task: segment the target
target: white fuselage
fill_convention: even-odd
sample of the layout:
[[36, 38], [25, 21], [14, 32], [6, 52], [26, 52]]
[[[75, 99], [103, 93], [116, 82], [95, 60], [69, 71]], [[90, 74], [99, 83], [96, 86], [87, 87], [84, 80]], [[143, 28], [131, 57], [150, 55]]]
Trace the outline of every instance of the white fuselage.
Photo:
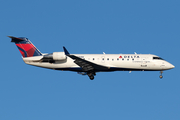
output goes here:
[[88, 75], [91, 80], [93, 80], [97, 72], [119, 71], [161, 71], [160, 79], [161, 77], [162, 79], [162, 71], [174, 68], [174, 66], [168, 62], [159, 57], [155, 55], [149, 54], [70, 54], [67, 49], [63, 46], [63, 52], [55, 52], [48, 54], [43, 54], [32, 44], [28, 38], [22, 37], [18, 37], [8, 36], [11, 38], [11, 42], [14, 42], [18, 48], [22, 56], [25, 63], [31, 65], [50, 69], [59, 70], [73, 71], [83, 75]]
[[[160, 71], [171, 69], [175, 67], [174, 66], [168, 62], [155, 55], [149, 54], [72, 54], [74, 55], [81, 58], [96, 64], [110, 68], [109, 69], [105, 71]], [[55, 61], [54, 63], [44, 62], [38, 61], [43, 58], [41, 57], [43, 56], [39, 56], [35, 57], [29, 57], [23, 58], [24, 62], [27, 64], [45, 68], [53, 69], [58, 70], [66, 70], [79, 72], [83, 72], [81, 68], [76, 64], [75, 65], [74, 60], [68, 57], [64, 60]], [[98, 70], [100, 71], [95, 71], [98, 72], [103, 71], [105, 70]]]

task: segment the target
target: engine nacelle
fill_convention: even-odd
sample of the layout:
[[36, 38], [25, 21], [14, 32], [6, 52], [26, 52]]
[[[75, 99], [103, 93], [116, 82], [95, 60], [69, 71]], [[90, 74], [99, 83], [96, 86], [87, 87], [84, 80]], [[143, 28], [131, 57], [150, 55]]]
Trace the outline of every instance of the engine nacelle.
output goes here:
[[58, 61], [59, 60], [66, 60], [67, 58], [64, 52], [53, 52], [53, 56], [52, 54], [53, 60], [57, 61], [56, 60]]

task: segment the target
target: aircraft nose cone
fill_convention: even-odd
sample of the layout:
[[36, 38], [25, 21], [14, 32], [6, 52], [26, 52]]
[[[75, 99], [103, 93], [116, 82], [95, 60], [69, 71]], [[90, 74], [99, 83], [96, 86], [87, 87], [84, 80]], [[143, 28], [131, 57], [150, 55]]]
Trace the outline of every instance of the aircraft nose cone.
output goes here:
[[171, 64], [169, 66], [170, 70], [171, 69], [175, 68], [175, 66]]
[[171, 69], [176, 67], [173, 65], [169, 66], [171, 67]]

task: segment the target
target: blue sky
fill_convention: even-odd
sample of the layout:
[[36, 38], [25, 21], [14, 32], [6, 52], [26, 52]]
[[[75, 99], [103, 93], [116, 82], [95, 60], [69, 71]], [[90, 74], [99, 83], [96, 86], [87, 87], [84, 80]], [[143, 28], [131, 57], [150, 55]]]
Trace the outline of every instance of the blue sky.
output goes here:
[[[121, 119], [126, 120], [180, 120], [180, 97], [179, 56], [178, 54], [180, 50], [179, 44], [180, 36], [180, 2], [177, 0], [153, 0], [149, 1], [141, 0], [114, 0], [110, 1], [104, 0], [93, 0], [89, 1], [81, 0], [68, 0], [64, 1], [58, 0], [33, 0], [29, 1], [21, 0], [0, 0], [0, 22], [1, 56], [0, 103], [0, 119], [3, 120], [60, 120], [70, 120], [74, 119], [81, 120], [100, 120], [98, 119], [108, 120], [112, 119], [117, 120]], [[154, 54], [163, 58], [174, 65], [175, 69], [164, 71], [162, 80], [159, 79], [160, 72], [125, 72], [97, 73], [96, 79], [92, 81], [86, 76], [81, 76], [74, 72], [63, 72], [40, 68], [27, 65], [22, 61], [21, 56], [16, 46], [9, 41], [8, 35], [19, 37], [28, 37], [42, 53], [51, 53], [57, 51], [63, 51], [62, 46], [66, 46], [70, 53], [88, 53], [99, 54], [104, 52], [108, 54], [128, 53], [132, 54], [135, 52], [145, 54]]]

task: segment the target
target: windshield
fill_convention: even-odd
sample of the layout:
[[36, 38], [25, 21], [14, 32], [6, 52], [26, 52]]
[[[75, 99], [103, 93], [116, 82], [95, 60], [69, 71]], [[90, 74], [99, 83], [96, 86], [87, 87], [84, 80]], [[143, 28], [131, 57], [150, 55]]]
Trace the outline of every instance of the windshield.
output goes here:
[[159, 57], [153, 57], [153, 60], [165, 60]]

